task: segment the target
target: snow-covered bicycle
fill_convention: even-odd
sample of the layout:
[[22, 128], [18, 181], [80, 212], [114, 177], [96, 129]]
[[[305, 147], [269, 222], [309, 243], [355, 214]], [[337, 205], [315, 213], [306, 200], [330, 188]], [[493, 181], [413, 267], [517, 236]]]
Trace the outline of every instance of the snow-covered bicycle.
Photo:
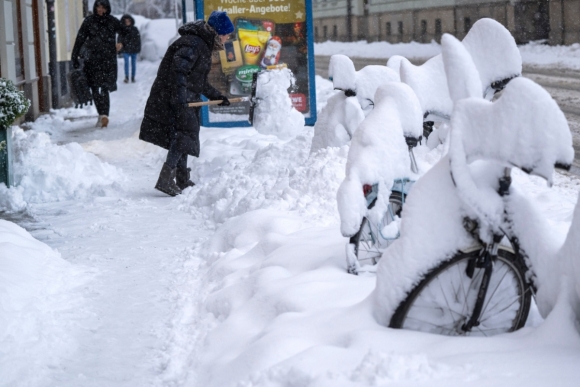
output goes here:
[[526, 219], [532, 207], [512, 182], [511, 171], [516, 168], [528, 174], [542, 177], [550, 183], [554, 168], [569, 168], [574, 157], [570, 132], [566, 119], [556, 103], [545, 90], [530, 80], [521, 77], [510, 82], [499, 99], [492, 103], [481, 98], [481, 86], [477, 81], [477, 70], [465, 48], [452, 36], [445, 34], [442, 43], [447, 74], [454, 74], [457, 79], [449, 81], [451, 95], [455, 103], [451, 124], [449, 153], [415, 184], [406, 204], [401, 226], [402, 235], [385, 253], [379, 264], [375, 294], [377, 319], [388, 326], [448, 335], [490, 335], [513, 331], [522, 327], [526, 321], [535, 287], [544, 280], [547, 256], [538, 253], [538, 249], [526, 249], [521, 246], [534, 246], [529, 241], [542, 237], [535, 224]]
[[419, 172], [412, 149], [420, 142], [422, 130], [421, 108], [417, 98], [409, 86], [398, 82], [390, 82], [379, 87], [375, 96], [374, 108], [360, 125], [353, 137], [347, 163], [346, 177], [339, 189], [338, 197], [339, 211], [341, 215], [341, 230], [344, 236], [350, 238], [346, 248], [347, 262], [347, 272], [357, 275], [362, 267], [375, 264], [383, 252], [398, 235], [398, 222], [405, 199]]

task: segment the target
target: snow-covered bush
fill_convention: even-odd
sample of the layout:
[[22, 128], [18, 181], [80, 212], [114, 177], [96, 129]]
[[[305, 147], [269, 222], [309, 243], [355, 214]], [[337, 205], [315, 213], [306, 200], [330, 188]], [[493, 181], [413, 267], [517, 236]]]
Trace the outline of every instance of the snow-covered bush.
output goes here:
[[260, 133], [265, 134], [272, 134], [284, 140], [288, 140], [294, 137], [298, 134], [303, 131], [305, 121], [304, 116], [293, 107], [291, 99], [288, 93], [288, 89], [293, 85], [295, 80], [291, 71], [286, 68], [267, 71], [260, 73], [257, 80], [256, 97], [260, 102], [255, 106], [253, 127]]
[[25, 97], [23, 92], [19, 91], [10, 80], [0, 78], [0, 128], [6, 128], [12, 124], [15, 120], [25, 114], [28, 110], [30, 106], [30, 101]]

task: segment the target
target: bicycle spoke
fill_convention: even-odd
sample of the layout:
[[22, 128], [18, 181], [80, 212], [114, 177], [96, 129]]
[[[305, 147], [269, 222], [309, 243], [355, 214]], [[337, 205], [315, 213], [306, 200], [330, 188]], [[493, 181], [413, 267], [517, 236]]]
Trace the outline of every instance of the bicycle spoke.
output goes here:
[[[481, 320], [480, 323], [482, 323], [490, 319], [491, 318], [496, 316], [500, 314], [506, 310], [516, 302], [520, 300], [522, 298], [518, 295], [514, 297], [514, 301], [513, 301], [508, 305], [507, 306], [496, 313], [493, 314], [486, 318]], [[491, 312], [499, 303], [498, 303], [494, 305], [494, 307], [489, 311]]]
[[[489, 305], [495, 294], [504, 280], [507, 275], [510, 271], [509, 267], [508, 265], [504, 263], [505, 268], [505, 272], [499, 281], [497, 285], [493, 291], [489, 296], [487, 301], [482, 310], [481, 315], [482, 316], [484, 316], [488, 305]], [[493, 272], [492, 274], [492, 279], [493, 277]]]
[[[449, 311], [457, 314], [461, 316], [461, 314], [457, 312], [454, 311], [449, 304], [444, 290], [440, 280], [439, 277], [437, 279], [439, 283], [439, 286], [440, 288], [446, 304], [448, 308]], [[457, 322], [453, 316], [452, 314], [452, 317], [454, 321], [454, 323], [458, 323]]]

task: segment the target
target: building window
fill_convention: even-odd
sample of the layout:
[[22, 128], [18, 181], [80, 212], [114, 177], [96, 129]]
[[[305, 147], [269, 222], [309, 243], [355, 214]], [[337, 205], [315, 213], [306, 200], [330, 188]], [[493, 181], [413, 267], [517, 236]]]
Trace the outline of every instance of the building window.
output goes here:
[[441, 37], [442, 33], [442, 24], [441, 19], [436, 19], [435, 22], [435, 32], [436, 38], [438, 41]]
[[399, 35], [403, 35], [403, 23], [404, 22], [400, 21], [398, 23], [398, 33]]
[[323, 26], [323, 38], [325, 38], [326, 39], [328, 35], [328, 30], [327, 26]]
[[333, 27], [333, 38], [336, 39], [337, 39], [338, 36], [337, 27], [335, 24]]
[[392, 23], [388, 22], [386, 24], [386, 34], [387, 36], [391, 36], [392, 35], [391, 24]]
[[420, 39], [423, 43], [426, 39], [427, 31], [427, 21], [425, 20], [421, 20], [420, 25]]
[[470, 17], [465, 17], [464, 20], [464, 33], [466, 33], [470, 30], [471, 26], [471, 21]]
[[319, 34], [317, 25], [315, 28], [315, 37], [318, 38]]

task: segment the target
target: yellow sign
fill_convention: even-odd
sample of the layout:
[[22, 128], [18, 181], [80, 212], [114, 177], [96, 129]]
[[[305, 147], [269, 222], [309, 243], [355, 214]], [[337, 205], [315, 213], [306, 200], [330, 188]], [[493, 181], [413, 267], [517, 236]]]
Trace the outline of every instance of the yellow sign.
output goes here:
[[261, 19], [265, 17], [277, 23], [283, 23], [304, 22], [306, 17], [304, 0], [206, 0], [204, 3], [204, 15], [208, 18], [212, 11], [225, 11], [232, 20], [240, 17], [253, 19], [257, 18]]

